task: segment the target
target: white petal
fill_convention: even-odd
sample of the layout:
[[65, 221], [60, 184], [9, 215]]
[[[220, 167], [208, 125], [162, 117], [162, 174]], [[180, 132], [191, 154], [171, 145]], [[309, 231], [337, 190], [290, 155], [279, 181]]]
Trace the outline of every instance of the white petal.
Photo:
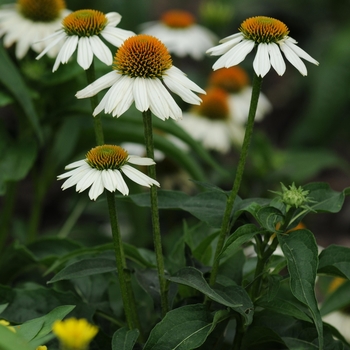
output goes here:
[[282, 51], [287, 59], [303, 76], [306, 76], [307, 74], [307, 69], [304, 63], [303, 62], [295, 52], [288, 46], [284, 43], [281, 43], [279, 44]]
[[111, 86], [117, 82], [122, 76], [115, 71], [114, 70], [110, 72], [101, 77], [89, 85], [85, 88], [77, 92], [75, 96], [79, 99], [83, 98], [87, 98], [95, 95], [101, 91], [102, 90]]
[[98, 170], [93, 168], [90, 168], [78, 182], [77, 181], [76, 190], [78, 192], [82, 192], [92, 185], [97, 179], [97, 178], [101, 176], [101, 171]]
[[282, 76], [285, 72], [286, 68], [286, 65], [282, 56], [280, 49], [278, 45], [274, 43], [273, 43], [268, 44], [268, 45], [270, 60], [272, 67], [274, 68], [278, 75]]
[[244, 39], [243, 35], [241, 33], [237, 33], [233, 35], [224, 39], [220, 40], [221, 44], [207, 50], [206, 53], [214, 56], [218, 56], [223, 54], [227, 52], [236, 45]]
[[90, 40], [91, 47], [94, 54], [99, 60], [109, 66], [113, 64], [113, 58], [112, 54], [110, 50], [102, 41], [98, 36], [93, 36], [89, 38]]
[[148, 110], [150, 105], [150, 103], [148, 99], [148, 96], [146, 87], [145, 78], [139, 78], [139, 77], [134, 79], [133, 88], [133, 94], [135, 102], [135, 105], [138, 110], [143, 112]]
[[118, 28], [113, 28], [109, 26], [106, 26], [101, 33], [102, 37], [107, 41], [113, 45], [117, 47], [120, 47], [125, 40], [131, 36], [133, 36], [136, 34], [132, 32]]
[[270, 70], [271, 66], [268, 50], [268, 44], [264, 43], [260, 43], [258, 46], [257, 51], [253, 64], [254, 69], [258, 77], [259, 76], [264, 77], [268, 72]]
[[[129, 155], [127, 163], [129, 163], [139, 165], [147, 166], [155, 164], [154, 160], [150, 158], [146, 157], [142, 157], [135, 155]], [[141, 148], [144, 150], [144, 147]]]
[[103, 185], [108, 191], [113, 192], [116, 190], [117, 186], [117, 181], [114, 175], [114, 174], [113, 170], [109, 169], [105, 170], [104, 169], [101, 173]]
[[87, 37], [81, 37], [78, 42], [78, 46], [77, 61], [80, 66], [85, 70], [86, 70], [91, 66], [93, 59], [93, 52], [91, 47], [89, 38]]
[[116, 186], [117, 190], [123, 194], [124, 196], [129, 194], [129, 189], [119, 170], [114, 170], [114, 174], [116, 179]]
[[98, 196], [102, 194], [104, 189], [102, 181], [102, 177], [100, 176], [98, 176], [95, 181], [92, 185], [89, 192], [89, 196], [91, 200], [95, 200], [99, 197]]
[[61, 188], [64, 190], [77, 184], [85, 175], [91, 168], [89, 169], [85, 169], [77, 168], [71, 172], [71, 177], [70, 177], [62, 184]]
[[177, 120], [182, 118], [182, 111], [166, 88], [165, 87], [160, 80], [156, 79], [149, 79], [148, 82], [151, 85], [148, 91], [151, 104], [150, 108], [153, 113], [162, 120], [170, 118]]
[[77, 161], [76, 161], [67, 165], [65, 168], [66, 169], [70, 169], [78, 167], [85, 164], [88, 165], [88, 164], [85, 159]]
[[149, 187], [152, 185], [155, 185], [159, 187], [160, 185], [157, 181], [149, 177], [138, 170], [126, 164], [124, 165], [123, 165], [121, 169], [125, 175], [131, 179], [133, 181], [139, 184], [144, 186]]
[[117, 26], [120, 22], [122, 17], [119, 13], [115, 12], [111, 12], [104, 15], [107, 17], [108, 21], [108, 25], [113, 26]]
[[68, 37], [62, 46], [56, 58], [52, 71], [55, 72], [58, 68], [61, 62], [62, 63], [67, 63], [69, 59], [74, 52], [76, 48], [78, 41], [78, 37], [76, 36], [70, 36], [72, 37]]
[[314, 59], [297, 45], [295, 45], [296, 41], [293, 39], [289, 37], [283, 42], [287, 45], [287, 46], [291, 48], [298, 56], [316, 65], [319, 65], [319, 62]]
[[248, 40], [243, 40], [218, 59], [214, 65], [213, 64], [213, 69], [216, 70], [224, 67], [229, 68], [229, 67], [237, 65], [243, 61], [247, 55], [248, 54], [252, 51], [255, 45], [254, 41]]
[[53, 37], [54, 39], [54, 40], [50, 42], [50, 44], [46, 46], [46, 47], [36, 58], [37, 60], [41, 58], [43, 56], [57, 44], [63, 39], [67, 37], [66, 36], [65, 31], [61, 30], [58, 32], [53, 34], [45, 39], [44, 40], [49, 39], [47, 38]]

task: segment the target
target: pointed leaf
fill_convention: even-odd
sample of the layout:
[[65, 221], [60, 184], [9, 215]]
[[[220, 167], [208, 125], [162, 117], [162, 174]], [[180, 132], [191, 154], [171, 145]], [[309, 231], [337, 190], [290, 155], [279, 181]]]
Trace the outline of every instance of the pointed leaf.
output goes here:
[[164, 318], [153, 328], [143, 350], [160, 350], [164, 349], [171, 350], [182, 350], [195, 349], [202, 345], [215, 327], [217, 323], [227, 318], [227, 312], [223, 310], [218, 311], [213, 317], [204, 304], [197, 304], [195, 305], [190, 305], [178, 308], [168, 312]]
[[287, 235], [278, 234], [277, 236], [282, 250], [287, 260], [288, 269], [290, 276], [290, 285], [291, 291], [298, 300], [307, 305], [310, 311], [319, 336], [319, 348], [323, 349], [323, 328], [322, 321], [316, 300], [314, 288], [318, 263], [318, 248], [313, 234], [308, 230], [303, 229], [292, 232]]
[[319, 257], [318, 273], [330, 275], [337, 276], [345, 278], [350, 279], [350, 248], [342, 246], [334, 245], [330, 245], [322, 251]]
[[0, 325], [0, 349], [3, 350], [35, 350], [35, 347], [30, 345], [23, 339], [17, 334], [13, 332], [6, 327]]
[[177, 283], [186, 285], [191, 287], [201, 292], [207, 296], [211, 299], [221, 304], [232, 308], [236, 308], [242, 306], [241, 300], [234, 301], [229, 298], [223, 297], [210, 287], [206, 280], [204, 278], [202, 272], [192, 267], [186, 267], [177, 272], [174, 276], [167, 278], [171, 281]]

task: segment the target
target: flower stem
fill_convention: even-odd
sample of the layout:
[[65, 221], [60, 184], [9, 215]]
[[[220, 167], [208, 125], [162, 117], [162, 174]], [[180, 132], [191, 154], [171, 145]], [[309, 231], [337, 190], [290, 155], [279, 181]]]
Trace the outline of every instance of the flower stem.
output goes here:
[[130, 277], [128, 274], [125, 256], [117, 218], [115, 201], [115, 197], [113, 193], [106, 191], [106, 195], [107, 199], [112, 232], [114, 248], [118, 274], [118, 276], [126, 318], [129, 329], [138, 328], [140, 329], [140, 325], [138, 320], [135, 303], [134, 296], [131, 290], [131, 286], [129, 285]]
[[[125, 314], [128, 326], [130, 330], [135, 328], [139, 329], [142, 335], [141, 328], [137, 312], [136, 305], [133, 291], [132, 291], [130, 274], [127, 268], [125, 256], [117, 217], [115, 199], [115, 195], [107, 190], [106, 194], [112, 232], [117, 268], [119, 281], [122, 297]], [[97, 145], [104, 145], [104, 134], [100, 116], [98, 115], [94, 117], [94, 126], [96, 141]], [[90, 67], [86, 71], [86, 73], [88, 84], [91, 84], [95, 79], [95, 72], [93, 62]], [[96, 94], [90, 98], [92, 111], [95, 109], [98, 104], [98, 98]]]
[[229, 232], [230, 228], [230, 219], [235, 200], [239, 191], [247, 157], [251, 139], [256, 111], [262, 83], [262, 78], [257, 76], [254, 72], [253, 86], [250, 106], [246, 128], [240, 156], [234, 181], [232, 189], [228, 198], [227, 198], [225, 211], [224, 213], [222, 225], [215, 253], [213, 267], [211, 272], [210, 281], [211, 287], [215, 284], [218, 272], [219, 265], [219, 261], [218, 257], [222, 250], [226, 236]]
[[[160, 286], [160, 293], [162, 312], [162, 314], [164, 317], [168, 310], [168, 301], [167, 292], [168, 286], [167, 281], [165, 277], [165, 271], [161, 239], [159, 219], [158, 202], [157, 189], [155, 186], [151, 186], [150, 190], [151, 204], [152, 221], [153, 229], [153, 239], [156, 257], [158, 273], [159, 282]], [[154, 149], [153, 138], [152, 117], [151, 112], [152, 111], [148, 110], [143, 113], [144, 130], [146, 147], [147, 157], [154, 159]], [[156, 169], [154, 165], [148, 167], [148, 174], [151, 178], [156, 179]]]
[[[103, 145], [104, 143], [104, 137], [102, 124], [100, 115], [97, 115], [93, 118], [94, 122], [94, 126], [96, 142], [97, 145]], [[92, 62], [91, 66], [85, 71], [86, 73], [87, 80], [88, 84], [90, 84], [96, 80], [95, 75], [94, 62]], [[92, 111], [94, 111], [98, 104], [98, 97], [99, 96], [95, 95], [91, 97], [90, 98], [90, 99]]]

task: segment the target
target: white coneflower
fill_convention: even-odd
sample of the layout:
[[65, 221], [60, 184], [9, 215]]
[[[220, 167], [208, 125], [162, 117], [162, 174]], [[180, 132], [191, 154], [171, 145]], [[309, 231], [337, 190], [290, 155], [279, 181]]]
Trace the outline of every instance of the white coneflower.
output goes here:
[[286, 65], [282, 56], [281, 50], [287, 59], [302, 75], [307, 76], [307, 68], [301, 59], [302, 58], [316, 65], [320, 64], [303, 50], [296, 45], [297, 41], [288, 36], [289, 30], [287, 26], [282, 22], [274, 18], [262, 16], [247, 18], [239, 28], [240, 32], [227, 37], [221, 40], [221, 44], [207, 50], [207, 53], [216, 56], [222, 55], [213, 66], [214, 70], [225, 67], [227, 68], [241, 63], [252, 50], [257, 46], [257, 53], [254, 60], [253, 65], [255, 71], [258, 76], [264, 77], [268, 72], [272, 66], [279, 75], [283, 75], [286, 69]]
[[112, 65], [113, 60], [113, 56], [109, 48], [101, 39], [102, 38], [113, 45], [119, 47], [125, 39], [135, 34], [133, 32], [121, 29], [116, 27], [121, 19], [121, 14], [114, 12], [105, 14], [99, 11], [88, 9], [84, 9], [73, 12], [63, 19], [61, 28], [53, 34], [42, 40], [50, 42], [37, 58], [39, 59], [59, 43], [64, 42], [57, 55], [53, 68], [53, 72], [56, 71], [61, 63], [63, 64], [67, 63], [77, 48], [77, 63], [86, 71], [91, 65], [94, 56], [107, 65]]
[[149, 108], [154, 115], [163, 120], [169, 118], [178, 119], [182, 117], [182, 111], [169, 92], [168, 89], [180, 96], [186, 102], [192, 104], [200, 104], [201, 100], [193, 91], [201, 93], [206, 93], [199, 86], [186, 77], [182, 71], [172, 65], [172, 59], [165, 45], [158, 39], [152, 36], [141, 34], [127, 39], [117, 51], [114, 59], [113, 70], [100, 78], [76, 94], [76, 98], [87, 98], [95, 95], [103, 89], [110, 88], [95, 109], [93, 113], [94, 116], [103, 111], [108, 114], [118, 117], [128, 110], [134, 101], [137, 109], [145, 113]]
[[156, 37], [162, 41], [168, 48], [169, 52], [179, 57], [189, 56], [196, 60], [202, 59], [205, 55], [207, 49], [208, 49], [218, 41], [216, 35], [206, 28], [196, 23], [194, 16], [189, 12], [182, 10], [171, 10], [163, 14], [160, 21], [154, 21], [145, 23], [141, 25], [142, 32]]
[[58, 176], [58, 180], [68, 178], [62, 185], [63, 190], [76, 185], [76, 191], [81, 192], [90, 187], [89, 196], [91, 200], [96, 200], [103, 192], [106, 189], [111, 192], [119, 191], [124, 195], [128, 195], [129, 191], [128, 187], [122, 175], [123, 174], [133, 181], [143, 186], [149, 187], [153, 185], [160, 186], [158, 182], [128, 164], [147, 166], [155, 164], [152, 159], [128, 154], [126, 150], [119, 146], [111, 145], [102, 145], [92, 149], [86, 154], [86, 158], [67, 165], [65, 169], [74, 169]]
[[[62, 19], [68, 15], [71, 11], [66, 8], [65, 0], [18, 0], [16, 4], [11, 4], [3, 5], [0, 10], [0, 37], [3, 37], [4, 46], [9, 47], [16, 43], [15, 54], [18, 59], [22, 59], [27, 53], [30, 48], [38, 53], [46, 49], [48, 43], [40, 41], [50, 35], [60, 28]], [[56, 57], [60, 46], [48, 48], [47, 52], [50, 57]]]

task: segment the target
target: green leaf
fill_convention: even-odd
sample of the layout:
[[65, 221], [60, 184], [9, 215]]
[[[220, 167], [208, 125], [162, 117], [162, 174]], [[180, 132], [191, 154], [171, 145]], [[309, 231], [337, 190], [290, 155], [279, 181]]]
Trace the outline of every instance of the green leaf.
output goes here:
[[342, 277], [345, 278], [350, 279], [350, 248], [342, 246], [334, 245], [330, 245], [322, 251], [319, 257], [318, 273], [329, 275]]
[[29, 91], [24, 82], [21, 76], [15, 66], [11, 61], [2, 45], [0, 47], [0, 59], [1, 63], [0, 68], [0, 80], [3, 85], [12, 93], [22, 108], [33, 127], [36, 134], [39, 140], [43, 142], [43, 137], [41, 128], [39, 122], [39, 118], [36, 112], [30, 96]]
[[57, 307], [44, 316], [30, 320], [24, 323], [19, 327], [17, 331], [20, 336], [28, 342], [37, 346], [39, 346], [42, 338], [51, 332], [53, 323], [57, 320], [61, 320], [75, 308], [75, 305], [65, 305]]
[[309, 191], [308, 197], [312, 200], [316, 202], [315, 204], [311, 203], [310, 206], [314, 211], [321, 212], [336, 213], [340, 211], [342, 207], [344, 202], [345, 196], [349, 194], [350, 189], [348, 188], [344, 189], [342, 192], [338, 192], [331, 189], [328, 183], [316, 182], [318, 183], [311, 183], [304, 186], [303, 185], [303, 189]]
[[259, 210], [258, 211], [256, 217], [263, 228], [264, 228], [270, 232], [275, 232], [277, 224], [283, 221], [284, 217], [284, 216], [281, 211], [273, 207], [263, 207]]
[[204, 278], [202, 272], [192, 267], [186, 267], [177, 272], [174, 276], [168, 277], [169, 280], [173, 282], [186, 285], [191, 287], [199, 291], [207, 296], [211, 299], [221, 304], [235, 309], [236, 308], [242, 306], [241, 301], [233, 300], [230, 298], [223, 297], [210, 287], [206, 280]]
[[0, 325], [0, 349], [3, 350], [35, 350], [35, 347], [30, 345], [23, 339], [17, 334], [13, 332], [6, 327]]
[[136, 329], [130, 330], [126, 328], [120, 328], [113, 334], [112, 341], [112, 350], [132, 350], [136, 342], [139, 335], [139, 331]]
[[313, 234], [309, 230], [303, 229], [301, 230], [293, 231], [286, 235], [278, 234], [277, 236], [282, 250], [287, 260], [288, 269], [290, 276], [290, 285], [291, 291], [296, 298], [303, 303], [308, 306], [318, 333], [319, 343], [319, 349], [323, 349], [323, 328], [321, 316], [318, 307], [314, 289], [315, 285], [316, 274], [318, 263], [318, 248]]
[[218, 259], [226, 259], [234, 255], [237, 251], [241, 249], [242, 245], [243, 244], [250, 241], [255, 235], [260, 233], [263, 231], [257, 228], [254, 224], [245, 224], [247, 225], [240, 226], [227, 240], [222, 250], [222, 251], [218, 257]]
[[182, 350], [195, 349], [202, 345], [208, 336], [213, 330], [218, 323], [227, 317], [227, 313], [225, 310], [221, 310], [215, 313], [214, 317], [210, 314], [205, 305], [201, 304], [194, 305], [190, 305], [178, 308], [168, 312], [164, 318], [153, 328], [143, 350]]
[[115, 258], [102, 258], [99, 257], [95, 258], [88, 258], [71, 264], [64, 268], [59, 272], [49, 281], [46, 283], [52, 283], [63, 280], [67, 280], [81, 277], [109, 272], [116, 271], [116, 265]]

